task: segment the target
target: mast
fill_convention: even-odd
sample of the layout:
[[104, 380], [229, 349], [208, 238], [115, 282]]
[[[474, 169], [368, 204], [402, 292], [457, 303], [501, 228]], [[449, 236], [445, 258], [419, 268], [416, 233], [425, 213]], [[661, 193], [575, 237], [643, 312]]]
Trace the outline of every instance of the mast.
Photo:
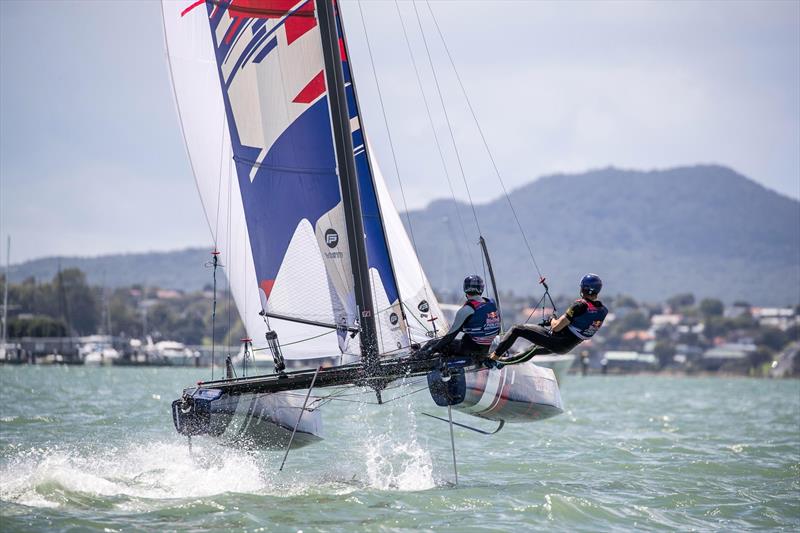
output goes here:
[[315, 0], [315, 4], [321, 36], [326, 80], [337, 164], [348, 238], [350, 245], [350, 259], [354, 275], [356, 304], [359, 311], [360, 338], [362, 358], [368, 375], [374, 373], [378, 364], [378, 346], [367, 255], [357, 176], [344, 81], [344, 75], [339, 54], [339, 43], [332, 0]]
[[[392, 256], [391, 248], [386, 231], [386, 226], [384, 220], [383, 209], [380, 201], [377, 197], [377, 186], [375, 180], [375, 175], [370, 154], [364, 121], [361, 115], [361, 107], [358, 96], [352, 64], [348, 67], [351, 83], [351, 88], [355, 104], [356, 114], [360, 123], [363, 139], [363, 143], [365, 150], [364, 154], [370, 180], [376, 195], [376, 202], [382, 230], [381, 234], [387, 250], [392, 277], [397, 285], [397, 298], [401, 317], [408, 327], [406, 314]], [[337, 8], [335, 15], [338, 28], [341, 35], [342, 43], [342, 48], [348, 61], [351, 56], [348, 47], [348, 43], [342, 18], [341, 10]]]

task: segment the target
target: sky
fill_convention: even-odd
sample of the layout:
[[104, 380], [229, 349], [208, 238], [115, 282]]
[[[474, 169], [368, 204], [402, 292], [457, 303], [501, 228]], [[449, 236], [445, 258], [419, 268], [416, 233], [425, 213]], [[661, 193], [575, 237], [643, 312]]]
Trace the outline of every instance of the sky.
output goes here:
[[[456, 0], [430, 2], [498, 167], [509, 190], [547, 174], [580, 172], [610, 166], [642, 170], [706, 163], [723, 164], [783, 195], [800, 199], [800, 2], [485, 2]], [[193, 180], [174, 105], [165, 55], [160, 5], [155, 1], [1, 1], [0, 6], [0, 259], [5, 263], [5, 236], [12, 237], [11, 263], [52, 255], [91, 255], [210, 246], [211, 237]], [[432, 117], [429, 121], [393, 1], [343, 0], [343, 14], [365, 126], [398, 208], [418, 208], [451, 195], [432, 131], [438, 132], [456, 198], [467, 198], [411, 3], [399, 3]], [[473, 201], [483, 203], [502, 193], [424, 2], [417, 4]], [[383, 98], [392, 144], [388, 140], [379, 95]], [[371, 47], [377, 72], [372, 71], [367, 44]]]

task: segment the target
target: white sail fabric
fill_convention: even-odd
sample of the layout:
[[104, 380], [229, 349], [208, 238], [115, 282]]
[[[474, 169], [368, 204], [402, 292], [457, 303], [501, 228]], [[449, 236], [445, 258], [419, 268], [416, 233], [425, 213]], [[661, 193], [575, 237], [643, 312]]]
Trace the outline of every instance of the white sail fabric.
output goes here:
[[[423, 342], [431, 337], [435, 330], [439, 336], [449, 329], [449, 324], [441, 309], [417, 256], [389, 192], [384, 179], [372, 150], [368, 149], [376, 190], [393, 264], [405, 314], [407, 318], [409, 333], [412, 342]], [[436, 316], [435, 322], [430, 321]]]
[[[166, 45], [174, 94], [189, 157], [207, 219], [237, 306], [248, 333], [257, 348], [265, 346], [266, 325], [258, 313], [263, 307], [264, 286], [259, 283], [249, 233], [220, 83], [220, 76], [209, 24], [209, 13], [205, 5], [187, 11], [189, 2], [164, 0], [162, 6]], [[350, 324], [354, 315], [352, 298], [340, 298], [327, 275], [325, 261], [318, 245], [320, 227], [315, 233], [308, 220], [301, 219], [294, 230], [272, 287], [279, 311], [296, 312], [303, 307], [322, 310], [316, 313], [306, 310], [310, 318], [330, 323], [346, 314]], [[341, 341], [334, 330], [270, 318], [270, 325], [279, 335], [287, 358], [339, 355], [343, 351], [358, 355], [358, 338]], [[346, 264], [338, 281], [342, 292], [346, 293], [352, 285], [352, 277]], [[323, 218], [332, 225], [342, 217], [330, 212]], [[340, 243], [347, 238], [343, 226], [338, 233]], [[320, 337], [296, 344], [292, 343], [316, 336]], [[297, 274], [300, 268], [309, 276]], [[344, 309], [346, 304], [352, 307], [348, 313]], [[325, 243], [324, 227], [320, 237]]]
[[[264, 347], [266, 327], [259, 310], [325, 323], [354, 325], [357, 316], [347, 238], [335, 166], [322, 64], [321, 40], [310, 2], [281, 1], [260, 13], [257, 3], [233, 0], [227, 4], [162, 0], [166, 44], [176, 103], [189, 156], [207, 219], [242, 320], [256, 347]], [[362, 194], [378, 340], [382, 354], [405, 350], [411, 342], [423, 342], [449, 328], [390, 196], [372, 153], [364, 154], [364, 141], [356, 145]], [[359, 355], [359, 339], [334, 330], [271, 318], [268, 325], [278, 333], [287, 358], [344, 355], [343, 363]], [[351, 123], [355, 141], [362, 134], [355, 106]]]

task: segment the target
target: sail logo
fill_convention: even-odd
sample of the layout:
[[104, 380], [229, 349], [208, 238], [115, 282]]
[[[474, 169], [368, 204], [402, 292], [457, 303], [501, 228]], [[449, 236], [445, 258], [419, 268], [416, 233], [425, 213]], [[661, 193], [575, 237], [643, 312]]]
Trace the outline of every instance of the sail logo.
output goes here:
[[329, 248], [334, 248], [338, 245], [339, 239], [338, 233], [334, 229], [330, 228], [325, 233], [325, 242]]
[[426, 300], [422, 300], [417, 306], [419, 311], [423, 313], [426, 313], [430, 310], [429, 305], [427, 301]]
[[396, 313], [392, 312], [390, 315], [389, 320], [392, 325], [396, 325], [398, 323], [399, 319], [398, 315]]

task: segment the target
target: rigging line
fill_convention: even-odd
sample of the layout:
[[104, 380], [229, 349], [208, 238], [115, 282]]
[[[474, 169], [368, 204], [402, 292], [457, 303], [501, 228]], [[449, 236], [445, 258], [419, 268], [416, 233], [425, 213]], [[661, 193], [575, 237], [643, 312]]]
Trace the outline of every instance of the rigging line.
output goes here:
[[405, 303], [401, 304], [405, 307], [414, 318], [426, 331], [427, 332], [431, 331], [413, 312]]
[[[337, 391], [333, 393], [323, 397], [316, 397], [309, 409], [313, 411], [317, 410], [331, 402], [336, 399], [341, 395], [340, 393], [345, 391], [349, 389], [342, 389], [341, 391]], [[299, 396], [299, 395], [291, 393], [284, 393], [288, 395]]]
[[[330, 398], [326, 403], [333, 401], [345, 402], [350, 403], [356, 403], [374, 405], [383, 405], [388, 404], [401, 399], [405, 397], [413, 395], [423, 391], [428, 390], [427, 384], [426, 386], [404, 394], [385, 400], [380, 404], [374, 401], [361, 400], [349, 399], [338, 397]], [[314, 408], [317, 409], [321, 407], [326, 404], [323, 404]]]
[[301, 420], [302, 416], [305, 411], [308, 400], [317, 378], [318, 374], [322, 367], [317, 367], [316, 371], [313, 377], [309, 388], [304, 401], [303, 406], [298, 416], [298, 418], [294, 426], [285, 454], [279, 470], [282, 471], [289, 453], [291, 449], [291, 445]]
[[[469, 241], [468, 236], [461, 212], [457, 207], [457, 202], [451, 178], [447, 167], [439, 138], [435, 128], [429, 104], [426, 97], [418, 66], [415, 59], [408, 35], [406, 26], [397, 0], [394, 1], [395, 5], [401, 25], [407, 49], [414, 69], [418, 87], [422, 97], [437, 149], [442, 166], [450, 192], [452, 198], [456, 207], [455, 209], [464, 238], [464, 242]], [[473, 264], [474, 269], [475, 265], [474, 257], [470, 254], [468, 249], [468, 254], [469, 259]], [[461, 253], [461, 246], [457, 248]]]
[[[346, 399], [351, 397], [371, 395], [374, 391], [370, 390], [364, 390], [353, 393], [343, 394], [349, 390], [349, 388], [345, 388], [328, 395], [318, 398], [313, 402], [321, 402], [312, 408], [315, 410], [333, 401], [337, 401], [353, 403], [367, 403], [375, 405], [381, 405], [376, 402], [372, 402], [364, 400], [350, 399]], [[396, 400], [419, 392], [428, 389], [427, 384], [425, 387], [385, 400], [383, 404], [389, 403]], [[407, 383], [403, 383], [384, 389], [385, 391], [397, 389], [403, 387], [416, 385], [426, 380], [426, 378], [412, 381]], [[282, 393], [290, 396], [301, 397], [304, 395], [293, 393]]]
[[[305, 342], [319, 338], [323, 336], [330, 334], [338, 330], [331, 330], [320, 334], [295, 341], [287, 343], [278, 343], [281, 348], [288, 346]], [[264, 351], [269, 349], [269, 347], [265, 347], [251, 350], [254, 352], [260, 351]]]
[[509, 206], [518, 228], [521, 234], [533, 264], [540, 278], [544, 277], [535, 259], [533, 252], [526, 234], [521, 224], [518, 216], [507, 190], [485, 136], [457, 69], [434, 13], [430, 5], [429, 0], [425, 0], [438, 34], [442, 42], [444, 49], [455, 74], [457, 80], [470, 112], [479, 132], [482, 141]]
[[[540, 304], [544, 304], [545, 295], [542, 295], [542, 296], [539, 300], [532, 308], [531, 312], [526, 319], [524, 323], [527, 324], [536, 312], [537, 311]], [[544, 305], [543, 307], [543, 316], [544, 314]]]
[[[365, 390], [354, 393], [342, 394], [350, 389], [346, 388], [325, 396], [316, 398], [313, 403], [319, 402], [318, 405], [314, 405], [311, 410], [316, 410], [334, 401], [338, 401], [352, 403], [365, 403], [375, 405], [381, 405], [377, 402], [372, 402], [362, 399], [358, 400], [349, 399], [345, 399], [345, 397], [361, 396], [362, 397], [369, 394], [372, 394], [373, 390]], [[292, 396], [303, 396], [293, 393], [283, 393]], [[385, 390], [395, 389], [400, 386], [395, 386]], [[382, 403], [388, 403], [394, 400], [393, 398]]]
[[[361, 0], [357, 1], [361, 24], [365, 34], [368, 53], [378, 95], [379, 102], [385, 127], [387, 132], [393, 164], [400, 189], [403, 206], [408, 224], [413, 249], [416, 256], [420, 277], [423, 282], [425, 278], [419, 258], [419, 254], [417, 246], [404, 190], [403, 182], [400, 173], [393, 141], [391, 131], [389, 127], [388, 120], [375, 64], [368, 31], [365, 22]], [[430, 299], [428, 293], [426, 284], [422, 283], [426, 299]]]
[[[331, 396], [340, 397], [345, 397], [370, 395], [374, 392], [370, 389], [366, 389], [345, 394], [343, 393], [352, 390], [348, 387], [322, 398], [327, 398]], [[389, 391], [401, 388], [407, 386], [413, 386], [427, 380], [427, 377], [404, 382], [398, 383], [394, 385], [388, 386], [383, 391]], [[287, 394], [294, 394], [292, 393], [284, 393]]]
[[[245, 280], [245, 290], [243, 291], [244, 305], [244, 312], [240, 313], [240, 318], [242, 319], [244, 330], [244, 335], [246, 339], [248, 335], [247, 320], [246, 316], [248, 312], [247, 301], [248, 297], [247, 282], [247, 252], [248, 234], [247, 225], [243, 224], [243, 271], [243, 275], [242, 279]], [[243, 367], [246, 366], [247, 358], [246, 350], [243, 359]], [[231, 169], [233, 158], [232, 156], [229, 162], [229, 172]], [[238, 169], [237, 171], [237, 179], [238, 177]], [[244, 376], [246, 374], [243, 369]]]
[[[229, 255], [232, 249], [231, 242], [231, 219], [232, 175], [230, 171], [228, 173], [228, 179], [227, 232], [227, 237], [226, 246]], [[228, 327], [227, 331], [228, 339], [226, 343], [230, 347], [230, 338], [232, 326], [232, 286], [229, 277], [226, 272], [225, 276], [227, 288], [227, 301]], [[232, 149], [232, 144], [229, 147], [229, 154]]]
[[482, 234], [476, 211], [464, 170], [463, 165], [453, 132], [452, 125], [447, 112], [437, 74], [433, 64], [427, 40], [416, 5], [416, 1], [412, 1], [416, 17], [420, 30], [429, 64], [432, 72], [440, 103], [442, 107], [450, 136], [451, 141], [453, 145], [461, 176], [464, 183], [470, 205], [478, 233]]
[[219, 168], [218, 187], [217, 204], [214, 235], [213, 234], [215, 250], [216, 252], [218, 249], [219, 224], [222, 185], [222, 179], [224, 162], [225, 138], [226, 118], [223, 112], [223, 117], [221, 130], [220, 151], [220, 161]]

